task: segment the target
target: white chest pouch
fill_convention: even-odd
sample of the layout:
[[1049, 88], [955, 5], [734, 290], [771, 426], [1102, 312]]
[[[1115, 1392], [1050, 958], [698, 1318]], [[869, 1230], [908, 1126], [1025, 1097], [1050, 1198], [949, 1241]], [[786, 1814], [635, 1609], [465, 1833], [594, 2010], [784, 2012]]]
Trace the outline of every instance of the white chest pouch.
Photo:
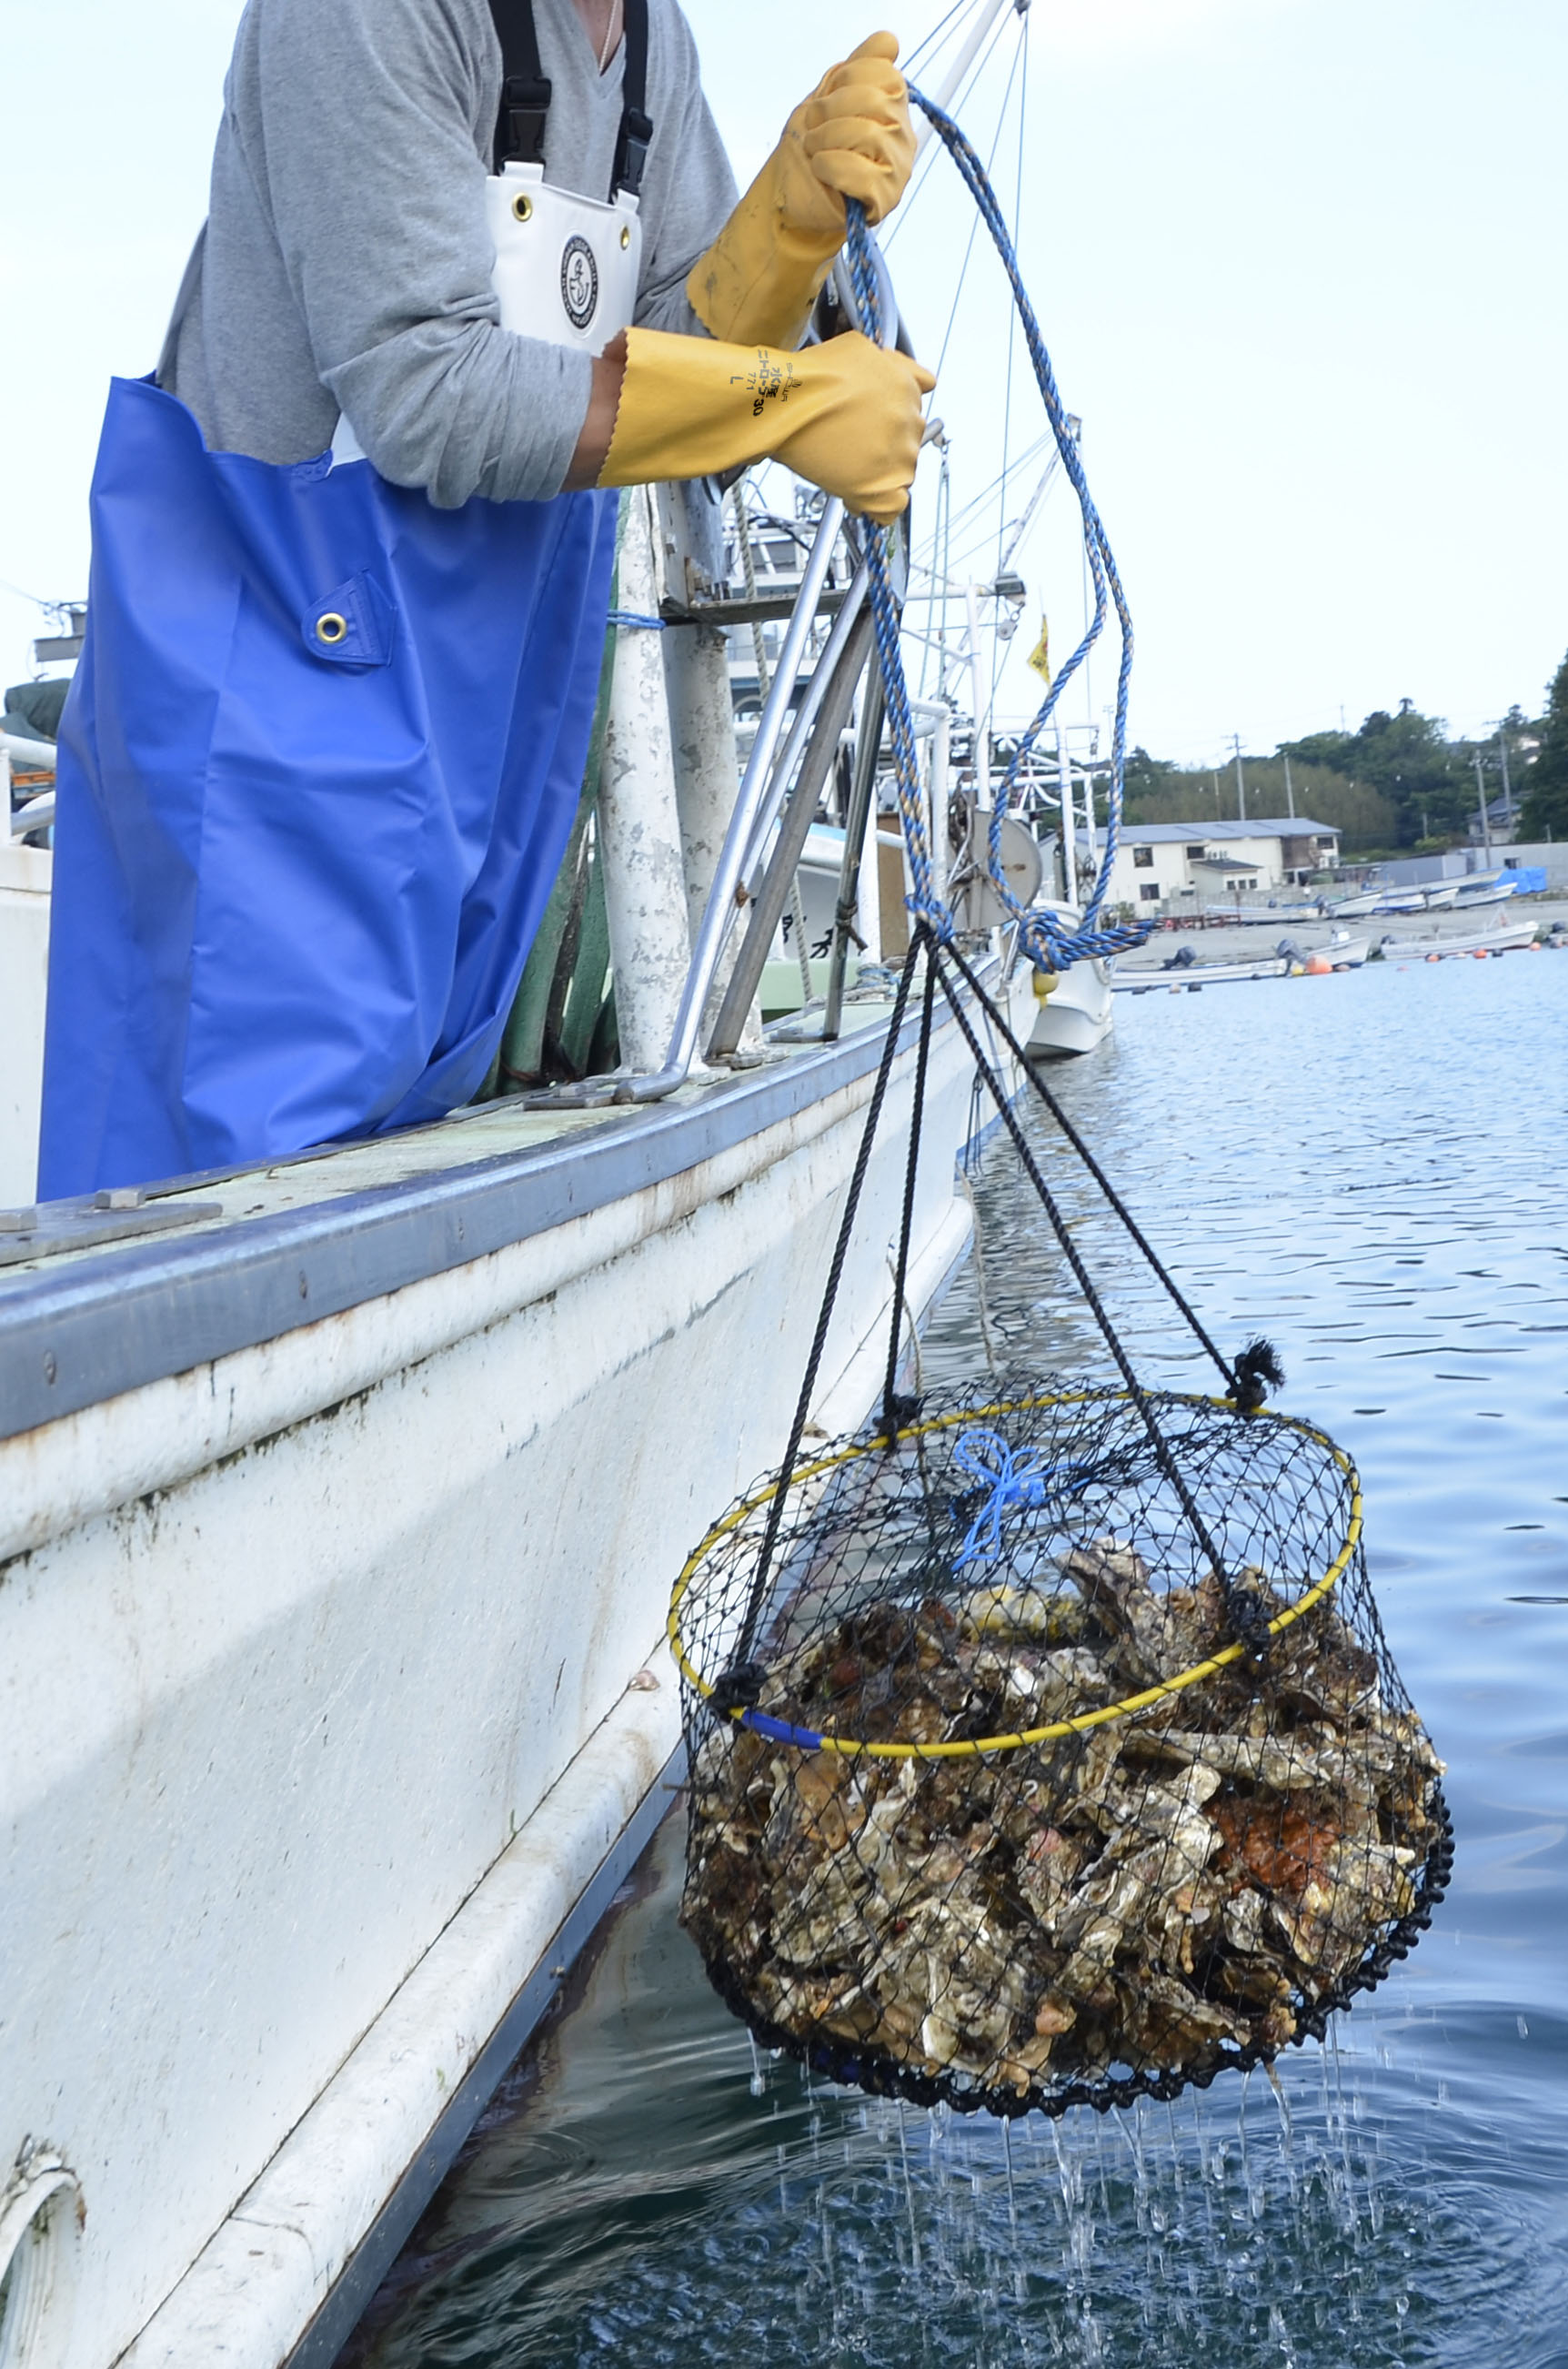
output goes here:
[[486, 199], [496, 258], [493, 281], [503, 329], [597, 354], [633, 322], [643, 239], [636, 196], [624, 189], [607, 204], [544, 184], [543, 164], [513, 163], [486, 183]]
[[[552, 86], [541, 69], [531, 0], [489, 0], [503, 58], [503, 93], [495, 146], [495, 170], [485, 184], [486, 215], [496, 256], [492, 281], [503, 330], [597, 355], [634, 320], [643, 242], [638, 197], [653, 128], [645, 109], [648, 28], [647, 0], [624, 0], [623, 109], [609, 200], [602, 202], [545, 183], [544, 143]], [[331, 448], [335, 464], [366, 457], [345, 415], [340, 415]]]

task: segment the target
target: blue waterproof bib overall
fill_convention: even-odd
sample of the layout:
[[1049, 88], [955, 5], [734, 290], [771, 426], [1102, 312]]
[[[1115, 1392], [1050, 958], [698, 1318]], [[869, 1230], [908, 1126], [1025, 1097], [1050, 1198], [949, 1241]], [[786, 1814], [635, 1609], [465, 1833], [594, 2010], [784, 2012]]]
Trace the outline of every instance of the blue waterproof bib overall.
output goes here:
[[435, 1118], [471, 1097], [489, 1068], [575, 816], [599, 678], [613, 552], [615, 496], [593, 492], [445, 511], [382, 478], [368, 462], [278, 466], [208, 450], [193, 414], [150, 382], [114, 383], [91, 494], [94, 544], [86, 644], [62, 725], [40, 1183], [43, 1198], [252, 1162]]

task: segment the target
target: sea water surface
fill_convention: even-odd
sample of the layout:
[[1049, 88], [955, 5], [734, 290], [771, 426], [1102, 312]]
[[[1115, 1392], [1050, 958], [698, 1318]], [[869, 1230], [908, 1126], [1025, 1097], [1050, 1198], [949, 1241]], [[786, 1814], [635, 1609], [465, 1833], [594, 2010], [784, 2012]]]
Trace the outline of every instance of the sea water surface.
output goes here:
[[[1115, 1041], [1049, 1078], [1224, 1345], [1263, 1331], [1279, 1345], [1289, 1379], [1277, 1402], [1331, 1430], [1356, 1456], [1366, 1485], [1370, 1569], [1393, 1653], [1447, 1761], [1459, 1851], [1454, 1886], [1414, 1956], [1318, 2045], [1169, 2106], [1003, 2125], [863, 2099], [762, 2057], [714, 1997], [677, 1923], [681, 1834], [666, 1825], [562, 2015], [513, 2071], [349, 2348], [361, 2369], [587, 2369], [587, 2364], [1095, 2364], [1095, 2368], [1568, 2369], [1568, 960], [1542, 954], [1118, 1000]], [[975, 1176], [981, 1248], [933, 1320], [923, 1355], [928, 1379], [985, 1375], [987, 1332], [1001, 1363], [1103, 1372], [1105, 1356], [1003, 1135], [994, 1135]], [[1208, 1382], [1043, 1113], [1027, 1123], [1148, 1378], [1182, 1388]]]

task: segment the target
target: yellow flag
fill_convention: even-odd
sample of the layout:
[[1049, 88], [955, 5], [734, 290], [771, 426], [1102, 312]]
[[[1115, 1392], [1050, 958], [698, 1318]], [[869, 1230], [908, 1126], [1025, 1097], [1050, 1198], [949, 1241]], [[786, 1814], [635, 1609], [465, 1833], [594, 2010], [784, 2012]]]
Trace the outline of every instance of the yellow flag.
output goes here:
[[1043, 615], [1039, 638], [1026, 663], [1043, 678], [1047, 688], [1051, 686], [1052, 677], [1049, 658], [1048, 620]]

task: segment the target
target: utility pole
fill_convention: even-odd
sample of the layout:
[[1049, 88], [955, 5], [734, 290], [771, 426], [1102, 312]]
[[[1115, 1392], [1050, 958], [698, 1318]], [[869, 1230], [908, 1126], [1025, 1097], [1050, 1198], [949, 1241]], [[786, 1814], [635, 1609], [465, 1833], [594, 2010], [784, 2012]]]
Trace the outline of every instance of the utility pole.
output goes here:
[[1246, 819], [1245, 807], [1245, 784], [1239, 735], [1233, 735], [1238, 795], [1238, 818], [1244, 825]]
[[1492, 852], [1487, 808], [1487, 800], [1484, 787], [1482, 755], [1478, 750], [1473, 760], [1479, 795], [1483, 851], [1489, 866]]
[[1295, 819], [1296, 812], [1294, 802], [1290, 761], [1288, 751], [1284, 755], [1284, 771], [1288, 814], [1288, 818]]
[[1505, 824], [1511, 837], [1514, 824], [1514, 813], [1511, 795], [1511, 787], [1505, 731], [1500, 727], [1498, 735], [1504, 802]]

